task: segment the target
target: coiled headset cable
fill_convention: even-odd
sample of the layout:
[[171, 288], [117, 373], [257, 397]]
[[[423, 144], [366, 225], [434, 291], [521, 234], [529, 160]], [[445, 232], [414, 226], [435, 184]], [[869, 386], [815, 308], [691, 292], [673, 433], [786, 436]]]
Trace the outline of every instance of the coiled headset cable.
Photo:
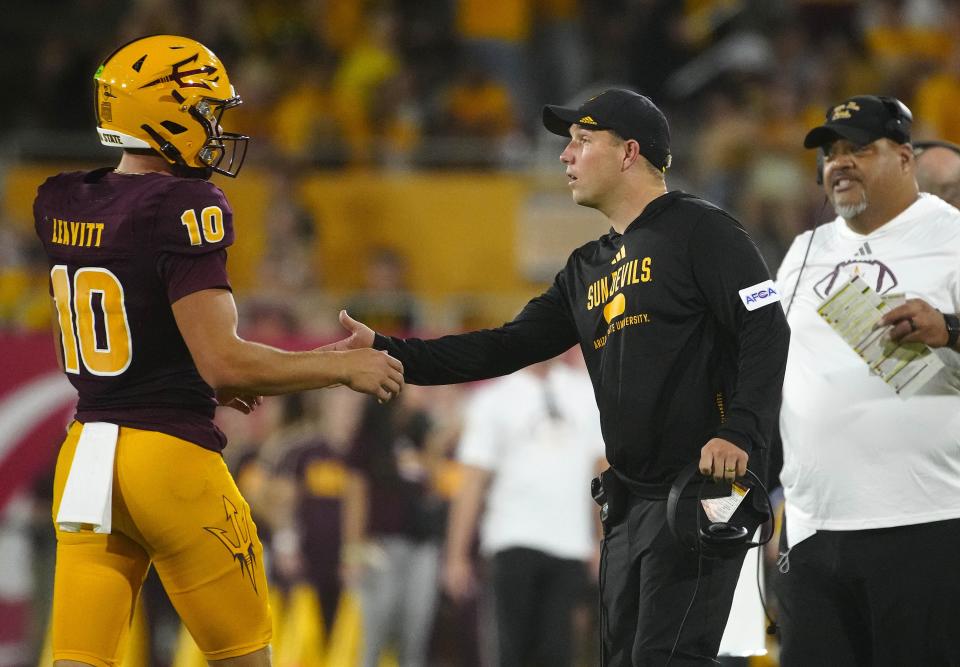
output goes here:
[[[665, 667], [669, 667], [675, 655], [685, 624], [695, 602], [702, 579], [703, 551], [702, 546], [698, 539], [698, 566], [697, 577], [694, 590], [681, 621]], [[763, 558], [762, 552], [758, 555], [756, 580], [760, 602], [768, 622], [766, 631], [769, 636], [778, 632], [779, 627], [770, 614], [760, 584], [760, 564]], [[767, 508], [770, 515], [769, 521], [774, 521], [773, 508], [769, 493], [763, 481], [752, 471], [748, 469], [747, 474], [762, 490], [767, 502]], [[702, 521], [700, 507], [702, 500], [703, 484], [698, 488], [697, 505], [697, 534], [701, 533]], [[747, 549], [755, 547], [761, 548], [770, 542], [774, 531], [772, 527], [766, 537], [751, 545]]]

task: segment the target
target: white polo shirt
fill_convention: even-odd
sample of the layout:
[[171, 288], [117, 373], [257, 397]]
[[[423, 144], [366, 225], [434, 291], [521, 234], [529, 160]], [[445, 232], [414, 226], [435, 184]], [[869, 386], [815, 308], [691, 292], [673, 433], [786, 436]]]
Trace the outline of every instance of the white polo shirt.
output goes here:
[[948, 366], [915, 396], [902, 400], [883, 381], [869, 373], [867, 366], [815, 311], [822, 300], [857, 273], [881, 295], [903, 293], [906, 298], [921, 298], [943, 312], [960, 312], [960, 212], [933, 195], [921, 194], [919, 199], [897, 217], [868, 235], [854, 233], [840, 217], [816, 229], [795, 297], [794, 289], [811, 232], [800, 235], [793, 243], [777, 275], [784, 309], [794, 300], [787, 319], [792, 330], [780, 422], [785, 461], [781, 475], [786, 501], [787, 531], [790, 547], [818, 530], [854, 530], [900, 526], [960, 517], [960, 354], [942, 349], [937, 352]]
[[[480, 528], [480, 551], [487, 555], [512, 547], [523, 547], [539, 550], [559, 558], [587, 560], [596, 544], [594, 521], [595, 505], [590, 495], [590, 481], [595, 472], [595, 463], [605, 455], [598, 413], [591, 383], [585, 371], [578, 371], [563, 364], [553, 364], [544, 380], [527, 369], [494, 381], [478, 389], [469, 401], [458, 457], [461, 462], [490, 471], [492, 479]], [[551, 417], [548, 400], [553, 400], [558, 417]]]

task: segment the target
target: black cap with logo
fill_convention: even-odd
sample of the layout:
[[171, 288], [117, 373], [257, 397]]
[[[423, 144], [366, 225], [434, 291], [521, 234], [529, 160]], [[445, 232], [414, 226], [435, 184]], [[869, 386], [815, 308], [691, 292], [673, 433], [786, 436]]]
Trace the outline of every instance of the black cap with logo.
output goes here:
[[892, 97], [863, 95], [853, 97], [829, 109], [826, 114], [826, 123], [811, 130], [805, 137], [804, 144], [805, 148], [820, 148], [840, 138], [846, 139], [860, 145], [865, 145], [882, 138], [887, 138], [899, 143], [909, 143], [912, 123], [912, 113], [901, 101]]
[[669, 126], [664, 115], [656, 105], [647, 97], [626, 89], [609, 89], [585, 102], [578, 108], [545, 105], [542, 114], [543, 124], [549, 131], [560, 136], [569, 137], [570, 124], [577, 124], [592, 130], [612, 130], [624, 139], [632, 139], [638, 142], [641, 154], [656, 168], [664, 170], [671, 165]]

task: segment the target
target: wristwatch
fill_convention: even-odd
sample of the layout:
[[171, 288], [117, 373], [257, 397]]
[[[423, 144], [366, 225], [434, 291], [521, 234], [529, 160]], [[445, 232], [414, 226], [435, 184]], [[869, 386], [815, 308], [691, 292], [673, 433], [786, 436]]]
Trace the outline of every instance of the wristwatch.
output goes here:
[[960, 317], [956, 314], [943, 313], [943, 316], [945, 321], [948, 337], [946, 347], [953, 350], [957, 350], [956, 346], [960, 336]]

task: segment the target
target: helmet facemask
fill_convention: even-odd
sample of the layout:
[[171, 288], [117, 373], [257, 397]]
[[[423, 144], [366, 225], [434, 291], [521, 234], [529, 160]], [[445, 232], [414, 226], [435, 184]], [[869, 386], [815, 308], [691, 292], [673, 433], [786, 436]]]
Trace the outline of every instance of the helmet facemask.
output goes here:
[[[236, 177], [245, 159], [249, 137], [241, 134], [223, 131], [221, 124], [222, 117], [226, 109], [238, 106], [243, 102], [236, 96], [224, 101], [204, 97], [195, 105], [190, 108], [190, 115], [203, 125], [207, 133], [207, 141], [197, 154], [197, 160], [215, 172], [232, 177]], [[225, 168], [220, 166], [229, 155]]]

